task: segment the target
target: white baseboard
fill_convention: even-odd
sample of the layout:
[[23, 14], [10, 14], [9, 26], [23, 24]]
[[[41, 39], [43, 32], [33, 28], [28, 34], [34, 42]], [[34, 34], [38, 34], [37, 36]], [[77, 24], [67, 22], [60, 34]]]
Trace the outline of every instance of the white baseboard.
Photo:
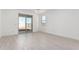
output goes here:
[[[79, 40], [78, 38], [74, 38], [66, 36], [60, 34], [50, 33], [46, 32], [42, 32], [45, 33], [51, 35], [53, 35], [61, 37], [68, 39]], [[39, 31], [41, 32], [43, 31]]]

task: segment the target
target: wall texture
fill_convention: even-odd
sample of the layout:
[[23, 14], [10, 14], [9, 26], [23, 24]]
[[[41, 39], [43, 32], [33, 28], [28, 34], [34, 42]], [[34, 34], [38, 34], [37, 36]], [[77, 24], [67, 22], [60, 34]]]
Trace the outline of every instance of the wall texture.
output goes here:
[[18, 30], [17, 28], [18, 28], [17, 24], [18, 26], [18, 15], [16, 10], [2, 10], [2, 36], [9, 35], [13, 35], [17, 34]]
[[50, 10], [47, 12], [39, 15], [41, 16], [39, 17], [43, 16], [41, 15], [47, 16], [47, 23], [45, 25], [41, 24], [41, 20], [40, 22], [41, 18], [40, 17], [40, 19], [39, 22], [40, 20], [39, 26], [39, 31], [40, 31], [53, 34], [62, 36], [76, 39], [79, 39], [79, 10]]
[[1, 36], [1, 9], [0, 11], [0, 38]]
[[18, 14], [21, 13], [26, 14], [33, 15], [33, 23], [34, 21], [33, 26], [33, 32], [37, 32], [38, 30], [38, 16], [37, 15], [33, 13], [28, 10], [24, 11], [26, 10], [20, 10], [8, 9], [4, 9], [0, 12], [2, 12], [1, 17], [2, 17], [1, 22], [2, 20], [2, 36], [11, 35], [19, 34], [18, 33], [18, 21], [19, 23], [18, 18]]

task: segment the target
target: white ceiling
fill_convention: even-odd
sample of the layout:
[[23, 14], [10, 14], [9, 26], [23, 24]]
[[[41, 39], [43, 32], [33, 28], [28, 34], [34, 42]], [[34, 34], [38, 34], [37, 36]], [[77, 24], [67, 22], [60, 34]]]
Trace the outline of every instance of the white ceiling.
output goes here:
[[37, 14], [39, 14], [47, 12], [47, 9], [37, 9], [33, 11]]
[[27, 12], [25, 11], [29, 12], [39, 14], [43, 13], [47, 11], [47, 9], [19, 9], [20, 11]]

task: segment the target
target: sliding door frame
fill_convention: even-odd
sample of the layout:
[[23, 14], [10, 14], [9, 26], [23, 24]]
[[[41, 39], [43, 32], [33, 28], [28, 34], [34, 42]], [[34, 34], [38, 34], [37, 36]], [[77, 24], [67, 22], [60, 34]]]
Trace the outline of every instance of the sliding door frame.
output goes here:
[[[32, 18], [31, 21], [31, 32], [33, 32], [33, 15], [31, 15], [19, 13], [18, 16], [18, 20], [20, 16], [27, 17], [25, 18], [30, 17]], [[26, 20], [28, 19], [25, 19], [25, 28], [27, 32], [26, 23], [27, 25]], [[18, 21], [18, 33], [19, 31], [19, 19]]]

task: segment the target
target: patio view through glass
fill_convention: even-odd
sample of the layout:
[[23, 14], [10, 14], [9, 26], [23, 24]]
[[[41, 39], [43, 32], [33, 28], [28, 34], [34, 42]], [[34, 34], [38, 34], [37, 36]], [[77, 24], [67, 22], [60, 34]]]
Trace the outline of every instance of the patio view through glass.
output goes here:
[[32, 29], [32, 17], [27, 17], [19, 16], [19, 31], [31, 31]]

